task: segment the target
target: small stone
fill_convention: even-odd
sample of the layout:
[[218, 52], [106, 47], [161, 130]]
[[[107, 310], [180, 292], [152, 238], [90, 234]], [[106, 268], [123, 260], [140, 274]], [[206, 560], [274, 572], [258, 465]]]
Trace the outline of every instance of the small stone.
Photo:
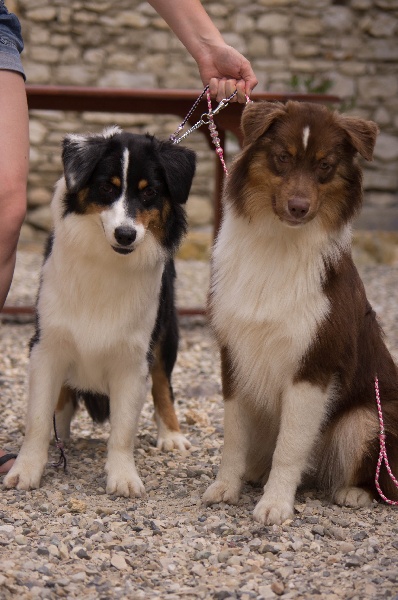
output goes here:
[[70, 512], [77, 513], [83, 513], [87, 511], [87, 504], [84, 502], [78, 499], [74, 498], [70, 498], [68, 505]]
[[217, 557], [219, 563], [226, 563], [231, 556], [232, 554], [233, 553], [229, 550], [224, 550], [219, 553]]
[[13, 525], [9, 525], [5, 524], [7, 525], [0, 525], [0, 533], [3, 532], [7, 534], [9, 534], [13, 532], [14, 531], [14, 527]]
[[227, 560], [227, 564], [230, 566], [242, 565], [242, 558], [238, 556], [232, 556]]
[[48, 556], [49, 554], [49, 550], [45, 547], [39, 547], [37, 550], [37, 554], [41, 556]]
[[75, 553], [78, 558], [85, 559], [90, 559], [90, 557], [85, 548], [79, 548]]
[[71, 576], [71, 581], [78, 583], [86, 580], [86, 573], [83, 571], [76, 573]]
[[312, 529], [312, 533], [318, 535], [322, 537], [325, 535], [325, 528], [321, 525], [317, 524], [319, 525], [314, 525], [314, 527]]
[[269, 553], [273, 554], [277, 554], [281, 551], [278, 548], [268, 543], [264, 543], [259, 549], [259, 552], [263, 554]]
[[368, 538], [368, 534], [365, 532], [363, 531], [359, 531], [361, 532], [356, 533], [352, 536], [354, 541], [362, 541], [367, 538]]
[[20, 534], [15, 536], [14, 541], [19, 545], [26, 545], [28, 542], [28, 538], [25, 536]]
[[345, 563], [345, 566], [350, 567], [358, 567], [362, 565], [363, 561], [359, 556], [354, 555], [348, 557]]
[[346, 536], [344, 532], [341, 528], [333, 526], [325, 529], [325, 534], [329, 537], [337, 540], [344, 541]]
[[52, 544], [48, 546], [48, 550], [50, 555], [57, 557], [61, 556], [60, 555], [58, 547], [53, 544]]
[[113, 554], [113, 555], [111, 559], [111, 565], [118, 569], [119, 570], [124, 570], [128, 569], [128, 566], [124, 557], [118, 554]]
[[355, 545], [351, 543], [347, 542], [342, 542], [339, 547], [340, 551], [344, 554], [349, 554], [347, 553], [351, 552], [355, 551]]
[[61, 542], [58, 547], [59, 554], [61, 559], [65, 560], [69, 559], [69, 552], [67, 546], [62, 542]]
[[271, 585], [271, 590], [277, 595], [281, 595], [284, 593], [285, 589], [285, 587], [283, 583], [279, 581], [274, 581]]

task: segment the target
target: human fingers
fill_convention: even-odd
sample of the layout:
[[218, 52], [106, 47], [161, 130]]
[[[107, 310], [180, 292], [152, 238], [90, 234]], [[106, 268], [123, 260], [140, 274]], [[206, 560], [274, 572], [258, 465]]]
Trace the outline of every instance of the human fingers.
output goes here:
[[246, 94], [246, 84], [244, 80], [240, 80], [239, 82], [238, 80], [236, 87], [237, 91], [236, 100], [240, 103], [246, 103], [248, 94]]
[[211, 78], [209, 84], [209, 88], [211, 97], [216, 99], [217, 103], [218, 102], [227, 97], [226, 86], [226, 82], [227, 82], [226, 78]]
[[245, 81], [240, 81], [238, 82], [234, 79], [216, 78], [212, 78], [209, 83], [209, 88], [211, 97], [216, 99], [219, 102], [224, 99], [232, 97], [229, 102], [234, 102], [238, 101], [243, 103], [246, 101], [245, 86]]

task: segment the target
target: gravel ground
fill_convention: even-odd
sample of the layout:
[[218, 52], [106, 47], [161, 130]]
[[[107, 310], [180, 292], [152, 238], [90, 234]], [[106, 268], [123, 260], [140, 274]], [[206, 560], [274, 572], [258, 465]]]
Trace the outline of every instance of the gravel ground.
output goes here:
[[[183, 430], [194, 446], [186, 455], [161, 453], [154, 447], [156, 434], [150, 397], [142, 414], [136, 452], [137, 467], [147, 490], [146, 499], [130, 500], [105, 495], [104, 466], [108, 428], [93, 425], [82, 409], [73, 424], [73, 440], [68, 447], [69, 473], [47, 467], [40, 490], [29, 492], [0, 489], [0, 599], [18, 598], [161, 599], [230, 599], [308, 598], [349, 599], [398, 598], [398, 532], [397, 509], [375, 503], [370, 509], [352, 510], [331, 505], [326, 498], [312, 490], [301, 491], [297, 497], [295, 518], [281, 526], [261, 527], [252, 520], [251, 513], [261, 494], [261, 489], [246, 486], [238, 507], [223, 505], [207, 508], [201, 504], [201, 496], [218, 471], [222, 441], [222, 406], [217, 355], [204, 320], [199, 317], [182, 318], [180, 353], [174, 376], [177, 407]], [[22, 444], [26, 395], [27, 343], [33, 331], [32, 322], [3, 321], [0, 344], [1, 423], [0, 446], [16, 451]], [[398, 309], [396, 301], [398, 267], [366, 266], [361, 269], [370, 298], [384, 325], [392, 352], [398, 357]], [[8, 303], [23, 305], [34, 301], [40, 258], [38, 253], [20, 249], [17, 270]], [[208, 279], [208, 264], [197, 262], [179, 262], [179, 304], [183, 306], [203, 305]], [[58, 458], [54, 446], [50, 450], [50, 461]]]

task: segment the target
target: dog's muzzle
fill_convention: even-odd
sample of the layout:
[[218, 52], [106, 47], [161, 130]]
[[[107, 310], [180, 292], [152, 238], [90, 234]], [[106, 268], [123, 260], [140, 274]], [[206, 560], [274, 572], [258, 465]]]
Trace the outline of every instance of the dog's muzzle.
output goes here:
[[137, 232], [135, 228], [128, 226], [120, 226], [115, 229], [114, 234], [114, 238], [118, 245], [112, 247], [115, 251], [121, 254], [127, 254], [131, 253], [134, 249], [133, 245], [135, 241], [137, 236]]

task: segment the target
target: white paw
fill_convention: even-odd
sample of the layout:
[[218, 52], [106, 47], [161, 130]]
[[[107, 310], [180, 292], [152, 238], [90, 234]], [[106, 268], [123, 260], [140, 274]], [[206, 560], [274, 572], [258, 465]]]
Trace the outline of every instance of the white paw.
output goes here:
[[126, 497], [141, 497], [145, 495], [145, 489], [136, 469], [133, 457], [127, 457], [123, 454], [108, 458], [105, 468], [107, 475], [107, 484], [106, 491], [108, 494]]
[[38, 454], [34, 454], [32, 459], [23, 456], [21, 451], [9, 472], [4, 479], [4, 486], [7, 488], [15, 488], [21, 490], [29, 490], [39, 488], [41, 479], [47, 459], [47, 454], [40, 458]]
[[172, 450], [184, 451], [188, 450], [192, 446], [188, 440], [181, 432], [165, 430], [161, 434], [159, 431], [157, 442], [157, 448], [163, 451], [174, 451]]
[[145, 488], [139, 476], [135, 473], [131, 473], [130, 475], [125, 474], [122, 476], [116, 477], [112, 474], [108, 475], [107, 481], [106, 492], [111, 495], [127, 497], [143, 497], [145, 494]]
[[353, 486], [340, 488], [334, 495], [334, 500], [337, 504], [354, 508], [371, 506], [373, 498], [371, 494], [363, 488]]
[[265, 493], [254, 509], [253, 514], [254, 519], [260, 523], [266, 525], [272, 525], [274, 524], [279, 525], [293, 516], [294, 508], [293, 504], [287, 501], [274, 498], [267, 498]]
[[241, 483], [240, 481], [234, 484], [223, 480], [217, 480], [212, 484], [211, 484], [204, 494], [202, 500], [204, 504], [209, 505], [224, 502], [230, 504], [237, 504], [239, 500], [241, 488]]

